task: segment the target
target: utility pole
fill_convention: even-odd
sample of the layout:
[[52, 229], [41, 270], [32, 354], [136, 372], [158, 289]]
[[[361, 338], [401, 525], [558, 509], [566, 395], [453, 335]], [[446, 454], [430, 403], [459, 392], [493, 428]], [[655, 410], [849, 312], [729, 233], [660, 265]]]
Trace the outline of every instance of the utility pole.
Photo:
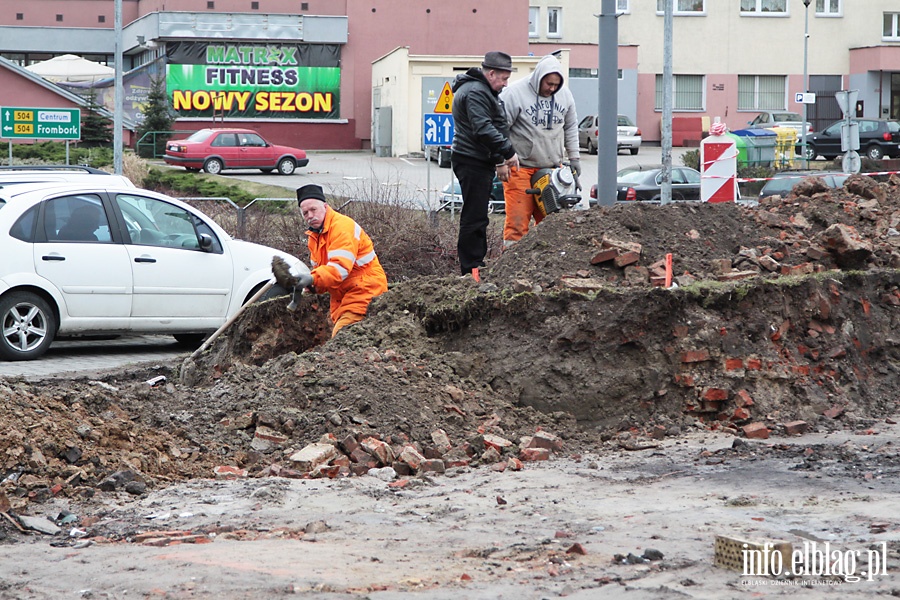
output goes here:
[[661, 179], [661, 204], [667, 204], [672, 202], [672, 131], [673, 103], [673, 0], [664, 0], [664, 45], [663, 68], [663, 97], [661, 131], [661, 160], [662, 164]]
[[123, 75], [123, 55], [122, 18], [122, 0], [115, 0], [115, 14], [114, 18], [115, 38], [115, 58], [114, 123], [113, 141], [114, 161], [114, 173], [122, 175], [123, 159], [123, 115], [124, 95], [122, 73]]
[[808, 50], [809, 30], [808, 9], [811, 0], [802, 0], [805, 7], [804, 49], [803, 64], [803, 84], [804, 88], [803, 93], [804, 95], [802, 109], [801, 138], [801, 158], [805, 168], [809, 169], [809, 160], [807, 156], [807, 129], [806, 125], [808, 117], [807, 108], [806, 96], [809, 91], [808, 72]]
[[618, 34], [616, 7], [616, 0], [602, 0], [599, 18], [598, 48], [599, 52], [598, 63], [598, 132], [597, 146], [598, 156], [597, 199], [599, 206], [612, 206], [616, 200], [617, 126]]

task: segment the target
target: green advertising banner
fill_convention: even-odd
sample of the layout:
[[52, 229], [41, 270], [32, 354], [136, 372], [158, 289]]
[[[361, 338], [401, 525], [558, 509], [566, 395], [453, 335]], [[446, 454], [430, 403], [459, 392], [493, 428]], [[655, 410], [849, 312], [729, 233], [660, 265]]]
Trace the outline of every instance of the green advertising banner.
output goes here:
[[166, 85], [172, 108], [180, 117], [207, 117], [220, 116], [242, 118], [339, 119], [340, 76], [339, 57], [340, 47], [335, 45], [273, 45], [191, 42], [177, 42], [167, 45], [167, 66]]

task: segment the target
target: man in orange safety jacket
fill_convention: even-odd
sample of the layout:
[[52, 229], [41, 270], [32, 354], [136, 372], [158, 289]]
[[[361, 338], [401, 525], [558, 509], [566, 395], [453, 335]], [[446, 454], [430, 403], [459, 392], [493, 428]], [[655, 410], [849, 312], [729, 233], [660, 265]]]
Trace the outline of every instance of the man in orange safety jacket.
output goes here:
[[342, 328], [362, 320], [367, 312], [367, 307], [374, 297], [387, 291], [387, 280], [386, 275], [376, 255], [371, 239], [353, 219], [337, 212], [328, 205], [322, 188], [314, 184], [309, 184], [297, 189], [298, 202], [303, 217], [309, 227], [307, 233], [313, 283], [311, 287], [318, 293], [330, 293], [330, 314], [334, 325], [332, 337]]

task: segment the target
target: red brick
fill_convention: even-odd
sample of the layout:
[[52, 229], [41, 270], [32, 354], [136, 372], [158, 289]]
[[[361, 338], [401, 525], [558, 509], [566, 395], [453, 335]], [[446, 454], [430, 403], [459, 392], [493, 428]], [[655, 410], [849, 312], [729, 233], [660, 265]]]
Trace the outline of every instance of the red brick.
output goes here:
[[675, 383], [687, 387], [692, 387], [694, 384], [694, 379], [692, 375], [682, 375], [676, 374], [674, 377]]
[[512, 446], [512, 442], [499, 436], [491, 434], [486, 434], [483, 436], [485, 447], [494, 447], [498, 452], [502, 453], [504, 449]]
[[762, 363], [760, 359], [748, 358], [746, 364], [746, 368], [749, 370], [762, 370]]
[[684, 363], [690, 363], [707, 361], [711, 358], [708, 349], [701, 349], [699, 350], [689, 350], [682, 353], [681, 362]]
[[570, 548], [566, 550], [566, 554], [571, 554], [586, 555], [587, 553], [583, 546], [579, 543], [574, 543]]
[[546, 448], [553, 451], [560, 452], [563, 446], [562, 442], [559, 437], [551, 433], [543, 431], [537, 431], [531, 438], [531, 439], [526, 446], [530, 448]]
[[514, 457], [510, 457], [507, 462], [509, 470], [518, 471], [524, 468], [522, 461]]
[[418, 469], [421, 463], [427, 459], [422, 454], [417, 451], [415, 447], [408, 445], [403, 447], [397, 458], [398, 460], [407, 464], [413, 469]]
[[613, 248], [608, 248], [610, 249], [603, 250], [596, 254], [591, 258], [590, 263], [595, 265], [610, 261], [616, 258], [620, 253], [619, 249]]
[[750, 393], [743, 389], [736, 393], [737, 398], [736, 400], [739, 406], [746, 407], [755, 405]]
[[736, 421], [749, 419], [751, 415], [750, 416], [750, 411], [742, 407], [737, 407], [734, 411], [730, 419]]
[[360, 441], [360, 444], [363, 449], [377, 459], [381, 465], [390, 465], [394, 458], [392, 448], [384, 442], [373, 437], [368, 437]]
[[768, 439], [769, 435], [769, 430], [762, 422], [755, 422], [742, 427], [742, 431], [747, 438], [756, 439]]
[[743, 359], [737, 358], [731, 358], [725, 360], [725, 369], [729, 371], [735, 370], [739, 370], [744, 368], [744, 364]]
[[421, 473], [429, 472], [440, 473], [445, 473], [445, 465], [443, 461], [438, 459], [429, 459], [422, 462], [419, 468], [418, 472]]
[[808, 429], [808, 425], [805, 421], [799, 420], [786, 423], [784, 423], [785, 432], [789, 435], [799, 435], [805, 433]]
[[684, 325], [678, 325], [673, 328], [673, 337], [679, 338], [688, 336], [689, 331], [688, 326]]
[[243, 478], [248, 477], [248, 471], [234, 466], [218, 466], [214, 468], [214, 474], [217, 479], [224, 479]]
[[520, 451], [519, 459], [523, 461], [538, 461], [549, 460], [550, 452], [547, 448], [525, 448]]
[[831, 408], [826, 410], [823, 414], [829, 418], [834, 419], [842, 415], [844, 411], [844, 407], [840, 406], [834, 406]]
[[707, 388], [702, 395], [702, 399], [708, 401], [722, 401], [727, 400], [730, 396], [730, 391], [725, 389], [719, 388]]
[[393, 488], [401, 488], [406, 487], [409, 483], [409, 479], [399, 479], [392, 482], [388, 483], [388, 487]]
[[638, 262], [641, 256], [636, 252], [631, 251], [621, 254], [614, 258], [614, 264], [619, 267], [623, 267]]

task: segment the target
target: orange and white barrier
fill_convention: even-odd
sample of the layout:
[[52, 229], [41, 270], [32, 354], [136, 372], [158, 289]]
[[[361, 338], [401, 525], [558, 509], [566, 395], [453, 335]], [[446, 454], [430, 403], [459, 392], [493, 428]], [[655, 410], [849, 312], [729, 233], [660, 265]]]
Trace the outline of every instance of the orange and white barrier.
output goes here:
[[735, 201], [737, 192], [737, 149], [735, 140], [725, 136], [726, 128], [723, 123], [714, 123], [710, 128], [710, 135], [702, 140], [700, 151], [701, 181], [700, 189], [701, 195], [701, 201], [714, 203]]

